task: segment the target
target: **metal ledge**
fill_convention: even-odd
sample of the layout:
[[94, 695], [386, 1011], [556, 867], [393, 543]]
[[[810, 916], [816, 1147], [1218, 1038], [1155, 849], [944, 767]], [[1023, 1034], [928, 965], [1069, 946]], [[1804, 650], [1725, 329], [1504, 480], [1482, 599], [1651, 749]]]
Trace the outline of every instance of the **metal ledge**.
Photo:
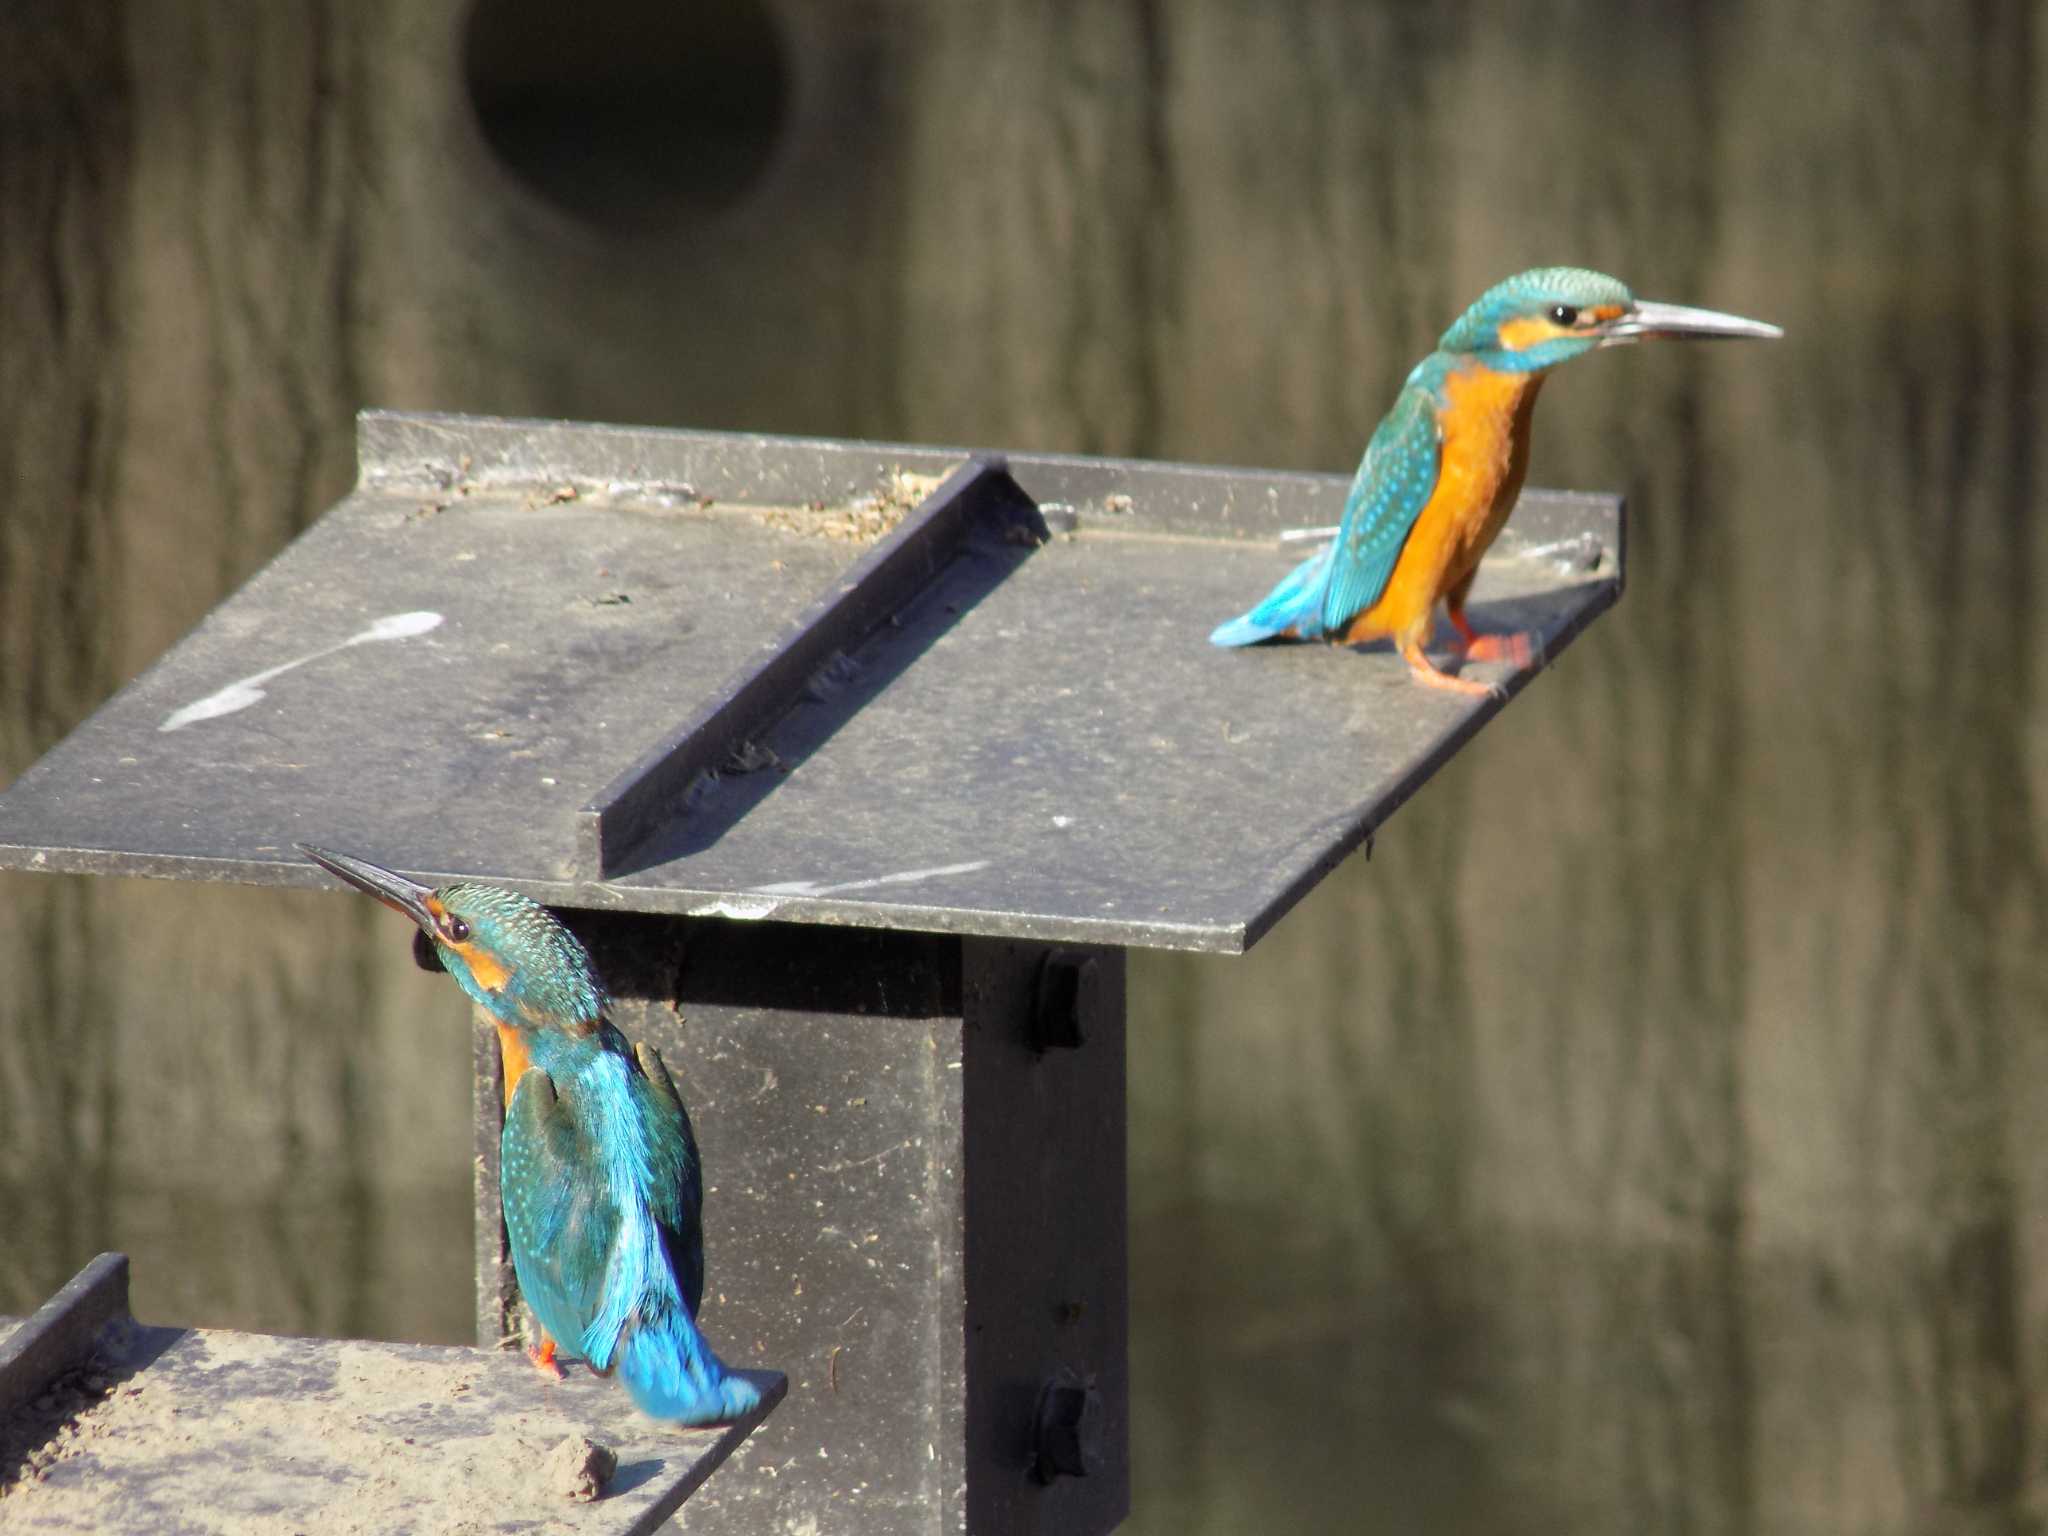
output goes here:
[[[937, 478], [971, 457], [958, 450], [376, 413], [364, 417], [359, 487], [0, 797], [0, 867], [312, 886], [325, 878], [291, 851], [299, 839], [346, 848], [426, 878], [485, 876], [556, 905], [1221, 951], [1244, 949], [1362, 840], [1501, 706], [1417, 689], [1391, 652], [1302, 645], [1224, 652], [1205, 643], [1210, 626], [1256, 599], [1304, 550], [1278, 546], [1281, 529], [1334, 521], [1349, 478], [1014, 454], [1007, 471], [1055, 536], [1044, 546], [965, 537], [942, 513], [964, 482], [873, 551], [836, 537], [836, 511], [883, 491], [901, 471]], [[1530, 492], [1482, 570], [1473, 605], [1481, 624], [1536, 628], [1550, 660], [1621, 592], [1623, 515], [1615, 499]], [[1534, 674], [1477, 669], [1513, 695]]]
[[[682, 1430], [640, 1416], [621, 1387], [573, 1365], [566, 1381], [546, 1382], [517, 1354], [473, 1349], [300, 1338], [139, 1325], [127, 1314], [125, 1256], [105, 1254], [15, 1332], [0, 1318], [0, 1482], [6, 1484], [3, 1524], [41, 1531], [224, 1532], [248, 1529], [252, 1518], [268, 1529], [529, 1531], [536, 1527], [627, 1536], [656, 1530], [741, 1446], [787, 1393], [781, 1373], [746, 1372], [764, 1391], [763, 1407], [729, 1426]], [[593, 1478], [586, 1459], [590, 1445], [612, 1453], [615, 1469]]]

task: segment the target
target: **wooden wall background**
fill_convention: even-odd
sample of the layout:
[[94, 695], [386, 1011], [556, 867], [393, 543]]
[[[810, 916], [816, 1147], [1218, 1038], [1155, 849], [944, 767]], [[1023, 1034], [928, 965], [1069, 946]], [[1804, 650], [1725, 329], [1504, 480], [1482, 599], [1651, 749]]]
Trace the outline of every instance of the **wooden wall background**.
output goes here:
[[[1652, 296], [1743, 310], [1788, 326], [1775, 349], [1644, 349], [1573, 369], [1547, 391], [1535, 478], [1628, 492], [1635, 510], [1629, 599], [1251, 958], [1141, 957], [1131, 971], [1139, 1530], [2021, 1531], [2042, 1518], [2048, 1166], [2044, 1159], [2043, 534], [2043, 27], [2024, 0], [1687, 6], [1348, 3], [702, 0], [678, 22], [622, 0], [583, 9], [650, 41], [638, 82], [556, 51], [498, 78], [526, 133], [570, 164], [587, 142], [670, 143], [563, 213], [495, 155], [464, 83], [466, 28], [509, 39], [544, 10], [515, 0], [25, 1], [0, 22], [0, 781], [22, 769], [336, 497], [352, 478], [351, 413], [374, 404], [1348, 468], [1402, 372], [1471, 295], [1522, 265], [1576, 260], [1619, 272]], [[0, 1309], [29, 1306], [101, 1245], [130, 1248], [145, 1316], [285, 1329], [460, 1338], [469, 1313], [464, 1012], [364, 904], [261, 892], [3, 876], [0, 890]], [[754, 85], [782, 102], [772, 140], [732, 142]]]

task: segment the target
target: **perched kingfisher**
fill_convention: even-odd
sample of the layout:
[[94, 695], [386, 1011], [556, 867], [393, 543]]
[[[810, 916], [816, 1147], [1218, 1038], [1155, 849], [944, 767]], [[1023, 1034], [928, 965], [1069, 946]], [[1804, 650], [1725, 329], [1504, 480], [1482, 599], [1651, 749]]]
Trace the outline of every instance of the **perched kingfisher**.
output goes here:
[[759, 1390], [720, 1361], [694, 1324], [703, 1286], [700, 1166], [688, 1114], [656, 1050], [628, 1042], [606, 1018], [608, 1000], [585, 948], [546, 908], [509, 890], [466, 880], [431, 889], [362, 859], [299, 844], [300, 851], [330, 872], [413, 919], [447, 973], [496, 1021], [505, 1064], [508, 1099], [501, 1145], [501, 1196], [521, 1293], [549, 1336], [533, 1358], [551, 1370], [557, 1339], [602, 1375], [617, 1370], [639, 1408], [653, 1417], [694, 1425], [736, 1418], [759, 1404]]
[[1654, 337], [1771, 339], [1783, 335], [1776, 326], [1723, 313], [1639, 300], [1615, 278], [1578, 268], [1541, 268], [1510, 278], [1481, 295], [1409, 375], [1400, 395], [1371, 438], [1351, 487], [1335, 539], [1289, 574], [1257, 607], [1213, 631], [1211, 643], [1231, 648], [1277, 638], [1318, 639], [1344, 644], [1389, 637], [1419, 682], [1461, 693], [1487, 695], [1487, 685], [1441, 672], [1423, 651], [1440, 601], [1460, 637], [1462, 658], [1526, 664], [1533, 650], [1529, 634], [1479, 635], [1465, 617], [1465, 605], [1479, 564], [1516, 502], [1526, 472], [1534, 401], [1548, 370], [1603, 347]]

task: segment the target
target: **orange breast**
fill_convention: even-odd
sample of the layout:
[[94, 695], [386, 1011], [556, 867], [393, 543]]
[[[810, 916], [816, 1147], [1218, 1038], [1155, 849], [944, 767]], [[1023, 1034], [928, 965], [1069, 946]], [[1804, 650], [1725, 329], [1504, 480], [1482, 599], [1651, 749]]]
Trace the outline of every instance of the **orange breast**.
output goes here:
[[508, 1107], [515, 1088], [530, 1064], [530, 1054], [519, 1029], [501, 1023], [496, 1026], [501, 1050], [502, 1082], [503, 1103]]
[[1440, 470], [1436, 486], [1408, 538], [1379, 600], [1356, 619], [1344, 634], [1348, 641], [1382, 637], [1426, 639], [1437, 603], [1471, 571], [1498, 534], [1518, 496], [1527, 465], [1530, 418], [1542, 375], [1505, 373], [1474, 366], [1446, 376]]

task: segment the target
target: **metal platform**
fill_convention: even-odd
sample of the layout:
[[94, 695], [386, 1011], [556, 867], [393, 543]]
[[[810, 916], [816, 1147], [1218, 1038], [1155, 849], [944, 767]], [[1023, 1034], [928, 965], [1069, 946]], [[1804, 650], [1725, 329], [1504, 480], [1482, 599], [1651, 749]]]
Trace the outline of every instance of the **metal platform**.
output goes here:
[[[0, 866], [309, 886], [326, 880], [291, 844], [335, 846], [429, 880], [484, 876], [556, 906], [593, 952], [623, 1034], [655, 1045], [685, 1086], [707, 1167], [704, 1225], [722, 1336], [750, 1340], [798, 1377], [777, 1425], [774, 1479], [719, 1478], [690, 1505], [691, 1527], [708, 1534], [850, 1524], [868, 1533], [1097, 1536], [1129, 1510], [1124, 945], [1238, 951], [1255, 941], [1530, 678], [1481, 668], [1503, 698], [1464, 698], [1417, 687], [1392, 652], [1309, 645], [1224, 652], [1206, 639], [1308, 552], [1280, 534], [1337, 520], [1347, 477], [526, 422], [369, 414], [362, 421], [358, 488], [0, 798]], [[1482, 568], [1472, 609], [1483, 626], [1536, 629], [1550, 658], [1621, 592], [1623, 519], [1615, 499], [1529, 493]], [[480, 1030], [475, 1071], [478, 1340], [516, 1329], [519, 1309], [499, 1211], [500, 1051]]]
[[[345, 848], [427, 878], [484, 875], [555, 905], [1236, 952], [1266, 930], [1501, 706], [1418, 689], [1392, 652], [1297, 645], [1228, 652], [1206, 644], [1207, 629], [1256, 600], [1305, 550], [1278, 546], [1281, 529], [1335, 521], [1348, 478], [1041, 456], [983, 459], [949, 450], [371, 412], [362, 418], [359, 487], [0, 797], [0, 867], [314, 886], [327, 878], [291, 852], [296, 839]], [[1536, 628], [1550, 657], [1620, 594], [1622, 522], [1615, 499], [1530, 492], [1482, 570], [1472, 608], [1482, 624]], [[1479, 668], [1512, 695], [1531, 674]], [[861, 536], [902, 517], [878, 543]]]
[[286, 1337], [141, 1325], [127, 1313], [127, 1259], [104, 1254], [27, 1322], [0, 1319], [0, 1529], [69, 1532], [425, 1531], [645, 1533], [658, 1528], [783, 1399], [787, 1383], [779, 1373], [745, 1372], [764, 1392], [764, 1406], [730, 1426], [681, 1431], [638, 1415], [622, 1388], [573, 1365], [565, 1381], [545, 1382], [518, 1353]]

